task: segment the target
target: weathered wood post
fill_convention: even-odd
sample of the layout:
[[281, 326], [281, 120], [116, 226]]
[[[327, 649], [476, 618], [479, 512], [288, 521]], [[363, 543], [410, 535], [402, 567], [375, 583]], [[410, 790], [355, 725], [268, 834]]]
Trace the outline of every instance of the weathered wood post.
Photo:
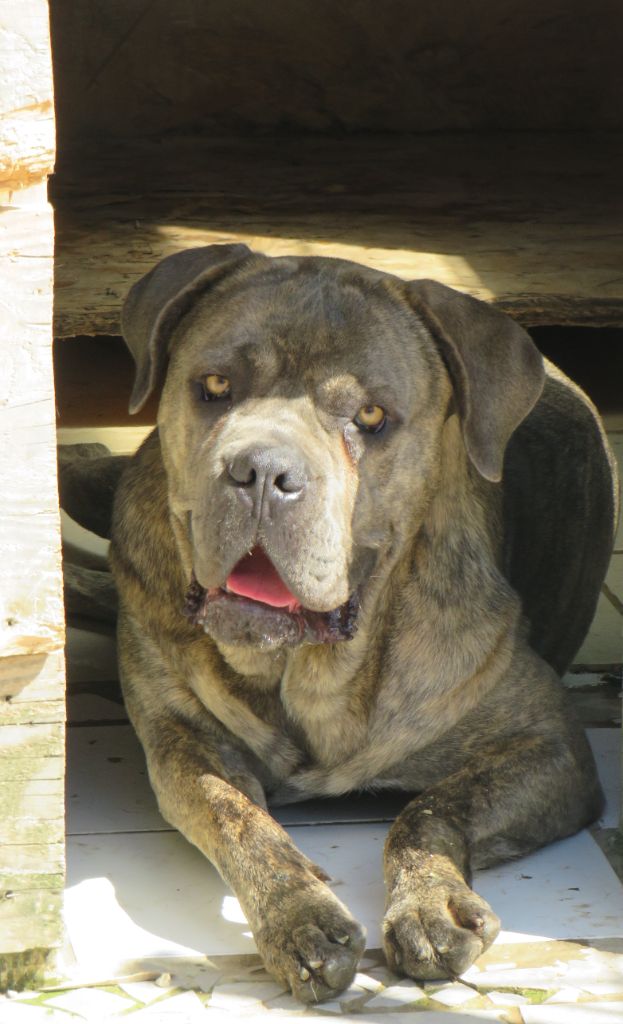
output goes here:
[[61, 907], [64, 872], [64, 634], [55, 443], [55, 411], [52, 360], [52, 295], [54, 240], [53, 216], [47, 197], [47, 178], [53, 169], [55, 148], [53, 96], [48, 6], [46, 0], [0, 0], [0, 689], [0, 988], [23, 987], [53, 969], [54, 955], [62, 940]]

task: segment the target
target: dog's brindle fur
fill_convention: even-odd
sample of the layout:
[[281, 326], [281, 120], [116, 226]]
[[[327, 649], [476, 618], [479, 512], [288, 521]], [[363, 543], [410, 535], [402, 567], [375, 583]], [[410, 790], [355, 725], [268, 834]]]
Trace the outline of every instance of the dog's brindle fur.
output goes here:
[[[364, 932], [328, 887], [324, 873], [300, 853], [265, 805], [366, 789], [417, 792], [390, 830], [385, 849], [387, 906], [383, 929], [389, 966], [418, 979], [459, 975], [492, 942], [500, 927], [496, 915], [469, 887], [470, 871], [526, 852], [581, 828], [599, 813], [601, 798], [592, 757], [582, 730], [569, 713], [557, 674], [528, 643], [528, 626], [510, 576], [523, 573], [533, 603], [525, 610], [546, 620], [558, 640], [548, 659], [561, 670], [579, 645], [594, 608], [613, 534], [612, 474], [594, 413], [581, 393], [550, 366], [545, 386], [542, 359], [519, 325], [490, 307], [432, 282], [408, 283], [348, 262], [311, 258], [269, 259], [239, 246], [214, 246], [169, 257], [134, 287], [124, 309], [124, 332], [138, 367], [132, 406], [136, 410], [166, 375], [157, 426], [122, 476], [115, 508], [111, 557], [120, 596], [119, 643], [121, 676], [129, 713], [145, 749], [151, 781], [164, 816], [209, 858], [238, 896], [268, 970], [305, 1002], [327, 998], [349, 984], [364, 946]], [[234, 565], [259, 542], [303, 607], [325, 613], [357, 593], [361, 604], [356, 635], [350, 642], [286, 646], [269, 609], [256, 629], [231, 602], [222, 636], [207, 634], [182, 614], [192, 572], [204, 588], [222, 587]], [[515, 522], [506, 484], [513, 445], [515, 463], [534, 476], [528, 486], [553, 487], [535, 522], [527, 497]], [[360, 407], [374, 404], [388, 410], [388, 424], [379, 435], [365, 435], [352, 423]], [[199, 381], [211, 372], [231, 380], [230, 400], [204, 402]], [[264, 466], [263, 494], [250, 476], [231, 470], [240, 457]], [[559, 594], [576, 608], [571, 637], [556, 607]], [[574, 438], [574, 465], [565, 463], [566, 436]], [[550, 445], [539, 479], [541, 437]], [[518, 440], [525, 419], [527, 456]], [[286, 474], [297, 486], [274, 487]]]

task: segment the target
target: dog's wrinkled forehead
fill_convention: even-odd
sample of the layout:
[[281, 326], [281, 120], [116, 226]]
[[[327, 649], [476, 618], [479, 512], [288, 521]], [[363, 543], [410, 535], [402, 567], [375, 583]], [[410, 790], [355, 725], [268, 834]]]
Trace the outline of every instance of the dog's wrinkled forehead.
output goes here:
[[231, 288], [201, 295], [179, 325], [172, 346], [173, 354], [183, 351], [183, 361], [193, 372], [238, 373], [253, 394], [279, 393], [292, 395], [321, 387], [328, 402], [345, 388], [364, 400], [380, 394], [395, 406], [410, 406], [416, 392], [426, 389], [430, 374], [430, 364], [435, 362], [431, 344], [425, 342], [426, 330], [394, 299], [383, 278], [369, 280], [356, 275], [338, 276], [333, 269], [304, 265], [295, 273], [275, 260], [272, 268]]
[[427, 410], [447, 372], [467, 453], [479, 473], [491, 481], [501, 481], [505, 448], [512, 433], [539, 400], [545, 377], [542, 359], [526, 331], [498, 309], [431, 280], [407, 282], [348, 261], [311, 257], [270, 258], [237, 244], [210, 246], [169, 255], [132, 287], [123, 308], [121, 327], [137, 366], [129, 411], [137, 412], [169, 370], [180, 384], [180, 373], [236, 375], [236, 394], [244, 398], [243, 382], [253, 381], [253, 395], [271, 379], [280, 386], [307, 391], [315, 374], [351, 374], [371, 401], [378, 402], [385, 386], [391, 403], [392, 394], [403, 396], [405, 408]]

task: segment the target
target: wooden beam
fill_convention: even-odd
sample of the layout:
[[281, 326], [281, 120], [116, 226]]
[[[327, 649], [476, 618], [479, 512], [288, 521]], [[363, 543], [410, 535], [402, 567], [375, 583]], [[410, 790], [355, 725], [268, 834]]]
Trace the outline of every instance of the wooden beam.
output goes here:
[[235, 241], [275, 256], [288, 254], [319, 255], [355, 260], [407, 278], [430, 277], [499, 305], [526, 324], [623, 325], [623, 214], [619, 192], [623, 169], [623, 139], [618, 136], [462, 136], [267, 139], [220, 141], [188, 139], [110, 147], [92, 157], [66, 153], [54, 183], [58, 240], [57, 247], [55, 333], [59, 336], [118, 333], [120, 307], [130, 286], [162, 257], [188, 247]]

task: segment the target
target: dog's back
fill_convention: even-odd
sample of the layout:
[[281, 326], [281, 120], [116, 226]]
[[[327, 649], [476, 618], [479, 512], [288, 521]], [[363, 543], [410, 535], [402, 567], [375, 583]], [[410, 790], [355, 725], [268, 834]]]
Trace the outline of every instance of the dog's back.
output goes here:
[[560, 675], [566, 670], [582, 644], [592, 620], [611, 553], [618, 512], [618, 485], [616, 467], [597, 413], [585, 394], [552, 363], [546, 363], [548, 377], [541, 399], [513, 435], [506, 451], [504, 478], [504, 511], [505, 531], [504, 566], [507, 577], [521, 597], [530, 626], [530, 644]]

